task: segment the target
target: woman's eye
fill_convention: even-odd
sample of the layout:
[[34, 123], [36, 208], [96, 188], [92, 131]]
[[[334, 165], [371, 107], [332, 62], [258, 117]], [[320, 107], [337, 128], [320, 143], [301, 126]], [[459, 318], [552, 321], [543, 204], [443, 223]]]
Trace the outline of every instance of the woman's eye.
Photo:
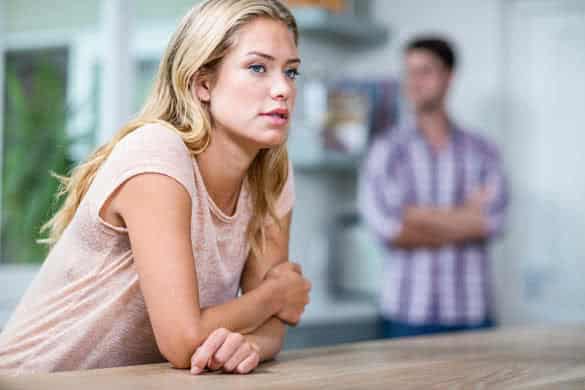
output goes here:
[[288, 77], [291, 79], [294, 80], [300, 75], [300, 72], [297, 70], [299, 69], [289, 69], [285, 72], [287, 76]]
[[266, 69], [264, 65], [260, 65], [256, 64], [255, 65], [251, 65], [250, 64], [249, 69], [256, 73], [265, 73], [266, 71]]

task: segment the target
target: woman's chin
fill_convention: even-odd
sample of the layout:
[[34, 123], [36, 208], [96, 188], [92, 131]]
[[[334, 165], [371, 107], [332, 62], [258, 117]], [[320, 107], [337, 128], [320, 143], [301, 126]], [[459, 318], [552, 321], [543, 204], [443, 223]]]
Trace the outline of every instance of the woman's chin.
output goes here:
[[287, 138], [287, 132], [281, 132], [278, 134], [271, 134], [268, 136], [263, 137], [260, 139], [255, 140], [260, 146], [261, 149], [274, 148], [282, 145], [286, 142]]

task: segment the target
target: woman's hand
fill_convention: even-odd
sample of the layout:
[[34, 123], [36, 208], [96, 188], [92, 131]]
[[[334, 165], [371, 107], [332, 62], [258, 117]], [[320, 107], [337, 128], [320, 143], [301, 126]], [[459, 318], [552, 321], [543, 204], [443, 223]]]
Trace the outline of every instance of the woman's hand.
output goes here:
[[282, 301], [282, 309], [276, 313], [276, 316], [289, 325], [294, 325], [298, 324], [305, 307], [309, 302], [309, 293], [311, 288], [311, 284], [307, 279], [303, 277], [301, 268], [299, 264], [288, 262], [283, 262], [270, 269], [265, 276], [265, 280], [273, 282], [276, 286], [277, 296], [281, 297]]
[[204, 371], [205, 367], [211, 370], [217, 370], [221, 369], [225, 372], [232, 372], [240, 374], [247, 374], [254, 370], [258, 365], [260, 361], [260, 352], [257, 345], [248, 341], [241, 333], [232, 332], [223, 328], [219, 328], [210, 334], [203, 344], [196, 350], [191, 359], [191, 373], [196, 375]]

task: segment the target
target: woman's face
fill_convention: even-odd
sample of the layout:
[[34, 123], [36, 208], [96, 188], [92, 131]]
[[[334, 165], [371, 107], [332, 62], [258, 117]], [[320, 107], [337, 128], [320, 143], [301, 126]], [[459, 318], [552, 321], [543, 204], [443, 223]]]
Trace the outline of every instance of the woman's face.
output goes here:
[[266, 18], [258, 18], [241, 27], [236, 36], [235, 44], [229, 51], [220, 64], [212, 83], [198, 83], [196, 91], [199, 99], [208, 102], [213, 119], [214, 129], [213, 138], [220, 136], [231, 140], [248, 150], [254, 151], [279, 145], [285, 142], [296, 97], [296, 88], [295, 81], [300, 63], [298, 51], [294, 41], [294, 36], [282, 22]]

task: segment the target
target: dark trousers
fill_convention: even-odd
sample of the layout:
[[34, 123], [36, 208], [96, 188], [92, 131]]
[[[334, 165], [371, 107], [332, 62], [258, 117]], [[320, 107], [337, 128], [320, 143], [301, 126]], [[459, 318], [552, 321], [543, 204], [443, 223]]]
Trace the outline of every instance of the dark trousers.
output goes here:
[[382, 318], [380, 320], [380, 333], [383, 338], [393, 338], [413, 336], [466, 331], [489, 329], [495, 325], [492, 319], [487, 319], [476, 325], [442, 325], [436, 324], [414, 325]]

